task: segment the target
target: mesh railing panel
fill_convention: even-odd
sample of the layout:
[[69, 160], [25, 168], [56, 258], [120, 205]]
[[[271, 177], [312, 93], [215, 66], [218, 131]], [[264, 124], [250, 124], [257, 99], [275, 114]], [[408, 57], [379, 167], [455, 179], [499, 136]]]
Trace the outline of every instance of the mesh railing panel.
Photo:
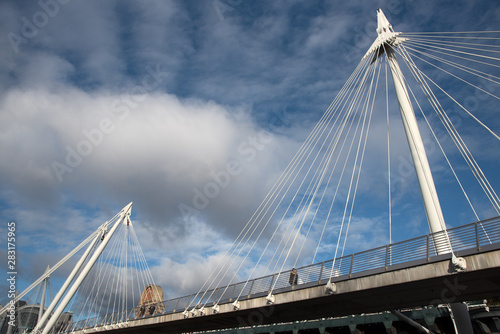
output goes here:
[[494, 220], [493, 221], [479, 222], [474, 224], [477, 226], [478, 242], [479, 246], [484, 246], [500, 242], [500, 224], [496, 223], [498, 221]]
[[271, 276], [267, 276], [259, 278], [253, 280], [253, 284], [251, 292], [252, 294], [256, 294], [266, 292], [270, 290], [273, 278], [272, 274]]
[[429, 237], [425, 236], [416, 238], [403, 242], [393, 244], [388, 246], [388, 254], [387, 265], [389, 266], [407, 262], [424, 258], [427, 258], [428, 244]]
[[355, 273], [377, 268], [384, 267], [386, 262], [386, 247], [380, 247], [375, 249], [359, 253], [353, 254], [353, 263], [351, 273]]

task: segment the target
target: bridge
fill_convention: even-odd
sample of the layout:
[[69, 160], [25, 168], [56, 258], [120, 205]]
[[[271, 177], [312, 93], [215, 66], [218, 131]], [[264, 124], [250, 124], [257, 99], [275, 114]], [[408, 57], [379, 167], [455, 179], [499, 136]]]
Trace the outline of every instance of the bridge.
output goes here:
[[[494, 293], [500, 293], [500, 217], [461, 226], [448, 231], [455, 254], [464, 258], [467, 263], [467, 270], [457, 272], [451, 263], [451, 254], [438, 255], [432, 242], [433, 235], [428, 235], [381, 247], [309, 266], [298, 268], [298, 277], [304, 278], [301, 284], [290, 285], [288, 278], [291, 271], [253, 279], [248, 285], [243, 282], [215, 289], [212, 300], [198, 300], [194, 305], [205, 305], [203, 310], [196, 306], [187, 313], [185, 311], [198, 296], [195, 294], [163, 301], [164, 312], [137, 318], [135, 308], [128, 310], [127, 322], [117, 323], [113, 320], [119, 318], [119, 314], [108, 314], [74, 323], [67, 331], [78, 333], [108, 332], [121, 333], [173, 333], [192, 332], [239, 327], [246, 324], [268, 324], [294, 321], [298, 319], [315, 319], [422, 306], [443, 304], [491, 298]], [[326, 291], [330, 271], [334, 262], [339, 264], [337, 274], [334, 279], [335, 291]], [[276, 279], [278, 280], [271, 303], [267, 297]], [[220, 294], [224, 294], [218, 309], [213, 308]], [[243, 297], [239, 298], [237, 306], [232, 303], [243, 290]]]
[[[72, 256], [85, 250], [61, 289], [47, 308], [40, 307], [34, 325], [24, 327], [36, 333], [91, 333], [104, 332], [127, 333], [175, 333], [232, 330], [257, 325], [275, 324], [390, 311], [391, 317], [385, 316], [387, 324], [396, 316], [424, 331], [429, 331], [399, 311], [408, 308], [448, 306], [457, 331], [465, 333], [471, 330], [471, 324], [458, 324], [468, 314], [464, 302], [500, 297], [500, 199], [437, 98], [437, 91], [451, 99], [489, 135], [500, 141], [499, 136], [415, 66], [413, 59], [426, 56], [495, 84], [500, 84], [500, 78], [482, 70], [474, 70], [438, 56], [428, 56], [428, 48], [447, 55], [450, 47], [464, 48], [464, 43], [435, 42], [424, 34], [404, 34], [394, 31], [383, 12], [379, 9], [377, 37], [356, 69], [228, 251], [197, 293], [163, 301], [163, 290], [155, 284], [133, 229], [130, 203], [30, 286], [27, 291], [46, 283], [51, 274]], [[385, 64], [386, 74], [389, 67], [431, 234], [395, 243], [391, 239], [388, 245], [344, 256], [358, 188], [378, 85]], [[485, 196], [489, 209], [476, 209], [438, 140], [438, 144], [477, 222], [447, 229], [410, 96], [422, 111], [395, 56], [402, 58], [460, 153]], [[308, 238], [314, 232], [317, 238], [310, 265], [298, 266]], [[336, 241], [331, 241], [332, 260], [316, 262], [322, 244], [332, 230]], [[495, 64], [479, 63], [498, 70], [499, 57], [481, 56]], [[73, 317], [72, 307], [80, 307], [72, 321], [61, 321], [61, 316]], [[254, 266], [249, 273], [242, 267], [249, 262]], [[389, 188], [389, 225], [391, 220], [391, 201]], [[495, 218], [479, 219], [484, 212]], [[236, 278], [244, 276], [248, 279], [234, 284]], [[16, 297], [15, 303], [26, 295], [26, 291]], [[458, 51], [460, 60], [469, 52]], [[500, 98], [482, 88], [496, 100]], [[251, 253], [259, 247], [260, 254]], [[430, 133], [438, 139], [431, 127]]]

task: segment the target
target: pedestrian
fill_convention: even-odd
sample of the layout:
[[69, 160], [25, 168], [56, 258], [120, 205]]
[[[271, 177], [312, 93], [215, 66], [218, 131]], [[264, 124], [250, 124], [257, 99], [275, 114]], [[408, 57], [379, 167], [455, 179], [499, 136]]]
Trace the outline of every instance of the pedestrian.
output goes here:
[[293, 268], [290, 274], [289, 281], [290, 285], [297, 285], [298, 279], [298, 273], [296, 268]]

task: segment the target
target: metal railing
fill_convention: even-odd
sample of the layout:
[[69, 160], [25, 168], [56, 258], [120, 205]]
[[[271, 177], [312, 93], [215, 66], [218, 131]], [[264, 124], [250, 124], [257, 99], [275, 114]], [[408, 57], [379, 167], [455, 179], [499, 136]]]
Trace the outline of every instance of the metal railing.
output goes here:
[[67, 327], [65, 333], [84, 329], [117, 324], [140, 318], [182, 312], [188, 307], [203, 306], [212, 306], [216, 303], [222, 304], [232, 302], [237, 299], [242, 300], [267, 295], [274, 285], [273, 293], [315, 285], [325, 284], [327, 280], [337, 281], [371, 274], [425, 263], [443, 256], [450, 256], [450, 254], [438, 254], [437, 250], [442, 249], [443, 243], [452, 247], [454, 253], [466, 251], [470, 253], [479, 253], [485, 248], [500, 249], [500, 216], [490, 219], [456, 227], [446, 231], [414, 238], [342, 257], [298, 268], [298, 275], [297, 286], [291, 286], [289, 281], [291, 270], [282, 272], [210, 290], [203, 294], [203, 298], [196, 294], [170, 299], [163, 302], [162, 312], [153, 311], [137, 318], [137, 308], [121, 312], [78, 321]]

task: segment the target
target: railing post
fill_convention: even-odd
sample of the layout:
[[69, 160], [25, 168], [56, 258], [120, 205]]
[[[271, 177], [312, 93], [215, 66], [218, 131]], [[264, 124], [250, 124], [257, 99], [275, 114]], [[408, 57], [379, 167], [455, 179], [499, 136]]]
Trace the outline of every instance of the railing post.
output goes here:
[[386, 249], [385, 262], [385, 268], [386, 272], [388, 270], [389, 254], [389, 249], [390, 245], [386, 245]]
[[351, 255], [351, 260], [349, 272], [349, 276], [350, 278], [352, 277], [352, 273], [354, 261], [354, 254]]
[[426, 235], [426, 254], [427, 262], [430, 262], [430, 240], [429, 235]]
[[234, 283], [233, 288], [231, 292], [231, 294], [229, 299], [231, 302], [235, 291], [235, 289], [237, 284], [235, 284]]
[[474, 223], [475, 233], [476, 241], [477, 251], [480, 251], [481, 245], [480, 247], [479, 235], [478, 226], [478, 222], [476, 222]]
[[321, 267], [319, 275], [318, 282], [322, 281], [321, 280], [324, 266], [324, 262], [322, 262], [321, 265]]
[[273, 274], [272, 276], [270, 285], [268, 291], [270, 292], [272, 288], [274, 281], [275, 275], [277, 274]]
[[250, 298], [253, 287], [255, 280], [256, 279], [252, 279], [252, 281], [248, 294], [248, 298]]

